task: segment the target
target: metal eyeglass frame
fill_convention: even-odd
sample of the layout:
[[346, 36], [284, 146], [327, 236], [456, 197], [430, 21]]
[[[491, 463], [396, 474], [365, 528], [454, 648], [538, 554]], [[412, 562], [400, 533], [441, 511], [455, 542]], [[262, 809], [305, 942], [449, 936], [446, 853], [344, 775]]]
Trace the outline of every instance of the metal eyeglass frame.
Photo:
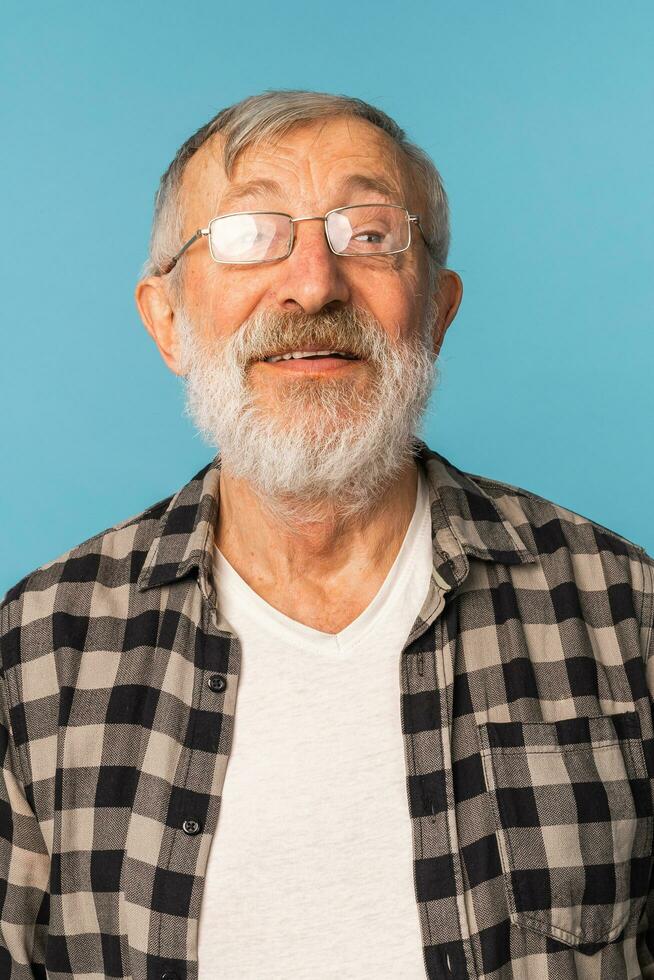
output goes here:
[[[211, 219], [206, 228], [197, 230], [194, 234], [171, 259], [167, 267], [160, 274], [167, 275], [174, 267], [182, 255], [201, 237], [208, 237], [209, 248], [212, 259], [217, 263], [230, 265], [259, 264], [277, 261], [287, 258], [291, 254], [295, 240], [294, 226], [296, 222], [311, 220], [323, 220], [325, 236], [330, 249], [335, 255], [355, 256], [364, 255], [368, 257], [375, 255], [385, 255], [396, 254], [408, 250], [412, 242], [411, 225], [415, 223], [429, 249], [430, 245], [420, 224], [420, 218], [418, 214], [411, 214], [405, 206], [377, 202], [373, 204], [367, 204], [347, 205], [332, 209], [322, 216], [308, 216], [295, 218], [284, 212], [270, 211], [266, 210], [234, 212], [217, 216]], [[223, 218], [239, 215], [251, 215], [254, 214], [269, 214], [287, 217], [291, 223], [291, 232], [288, 250], [285, 255], [272, 259], [262, 259], [235, 261], [226, 261], [215, 258], [211, 245], [210, 233], [211, 227], [214, 222]], [[376, 207], [391, 207], [404, 211], [408, 219], [409, 237], [407, 245], [403, 248], [385, 252], [369, 253], [346, 253], [340, 252], [333, 248], [327, 230], [327, 219], [332, 214], [358, 207]]]

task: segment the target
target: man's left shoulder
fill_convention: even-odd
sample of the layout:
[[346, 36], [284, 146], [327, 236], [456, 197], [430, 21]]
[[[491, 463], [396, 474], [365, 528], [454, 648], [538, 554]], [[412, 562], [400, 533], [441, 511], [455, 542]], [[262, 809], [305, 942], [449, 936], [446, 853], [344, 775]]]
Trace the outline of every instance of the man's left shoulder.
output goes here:
[[467, 473], [468, 478], [478, 485], [493, 501], [496, 506], [521, 534], [527, 536], [526, 542], [532, 551], [541, 556], [553, 555], [561, 546], [578, 555], [595, 555], [600, 552], [608, 553], [622, 560], [644, 562], [654, 567], [654, 560], [643, 546], [593, 519], [555, 501], [523, 487], [482, 475]]

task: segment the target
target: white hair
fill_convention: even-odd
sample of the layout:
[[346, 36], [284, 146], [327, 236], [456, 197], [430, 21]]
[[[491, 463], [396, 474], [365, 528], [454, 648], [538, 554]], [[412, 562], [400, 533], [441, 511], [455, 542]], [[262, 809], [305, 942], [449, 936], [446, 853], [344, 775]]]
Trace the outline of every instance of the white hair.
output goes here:
[[[430, 278], [434, 283], [438, 270], [445, 266], [450, 240], [448, 203], [441, 176], [427, 153], [407, 138], [403, 129], [385, 112], [363, 101], [349, 96], [302, 90], [269, 90], [264, 93], [252, 96], [220, 111], [181, 146], [161, 179], [156, 195], [148, 261], [143, 266], [142, 275], [161, 275], [182, 245], [183, 221], [180, 190], [185, 166], [197, 150], [215, 134], [220, 132], [224, 139], [222, 150], [225, 174], [229, 180], [237, 157], [246, 147], [275, 138], [301, 124], [328, 117], [345, 116], [360, 118], [373, 124], [390, 136], [409, 165], [410, 178], [418, 185], [427, 202], [427, 213], [420, 218], [428, 244]], [[170, 273], [172, 287], [179, 293], [180, 282], [176, 266]]]

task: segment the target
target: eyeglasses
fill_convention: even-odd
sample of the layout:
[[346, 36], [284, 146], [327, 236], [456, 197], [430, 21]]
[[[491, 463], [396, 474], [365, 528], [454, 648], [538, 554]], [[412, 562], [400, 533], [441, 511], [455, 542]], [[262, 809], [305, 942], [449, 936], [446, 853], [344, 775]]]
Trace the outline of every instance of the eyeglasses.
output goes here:
[[202, 237], [207, 237], [212, 260], [224, 264], [250, 264], [277, 261], [291, 255], [295, 237], [294, 228], [299, 221], [320, 220], [324, 222], [326, 239], [332, 252], [338, 255], [362, 256], [395, 254], [407, 250], [411, 243], [411, 225], [416, 224], [425, 242], [429, 246], [420, 224], [419, 214], [410, 214], [404, 206], [387, 204], [360, 204], [331, 209], [326, 215], [294, 218], [285, 213], [257, 211], [232, 213], [214, 217], [205, 229], [198, 229], [169, 262], [162, 274], [170, 272], [187, 249]]

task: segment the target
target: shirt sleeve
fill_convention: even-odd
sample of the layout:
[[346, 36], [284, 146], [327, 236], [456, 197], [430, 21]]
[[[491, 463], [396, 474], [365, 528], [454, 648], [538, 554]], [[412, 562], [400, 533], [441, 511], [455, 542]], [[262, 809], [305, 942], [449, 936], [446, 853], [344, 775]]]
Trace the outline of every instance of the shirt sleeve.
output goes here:
[[[649, 554], [644, 553], [641, 565], [641, 579], [636, 597], [637, 602], [641, 611], [640, 624], [643, 653], [650, 704], [654, 714], [654, 560]], [[654, 865], [653, 863], [648, 897], [640, 925], [637, 941], [638, 956], [643, 980], [654, 980]], [[654, 748], [651, 743], [644, 746], [648, 760], [654, 752]]]
[[10, 722], [10, 702], [6, 679], [0, 667], [0, 976], [9, 980], [46, 980], [45, 959], [49, 917], [49, 882], [50, 860], [38, 820], [27, 799], [22, 777], [21, 765]]
[[649, 554], [644, 553], [641, 569], [642, 567], [641, 629], [647, 680], [650, 699], [654, 703], [654, 559]]

